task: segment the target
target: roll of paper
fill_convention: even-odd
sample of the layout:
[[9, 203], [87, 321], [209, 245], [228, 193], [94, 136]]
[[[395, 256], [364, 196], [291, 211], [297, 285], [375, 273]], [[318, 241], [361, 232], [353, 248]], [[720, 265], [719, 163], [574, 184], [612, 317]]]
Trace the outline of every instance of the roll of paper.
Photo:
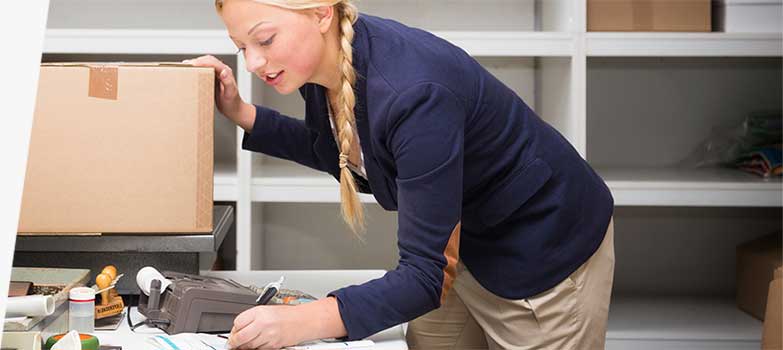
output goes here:
[[160, 280], [161, 284], [161, 293], [166, 290], [166, 289], [172, 282], [164, 277], [158, 270], [150, 266], [146, 266], [139, 270], [137, 274], [136, 279], [138, 285], [140, 289], [145, 295], [149, 296], [150, 292], [150, 287], [153, 280], [156, 279]]
[[48, 316], [54, 312], [54, 300], [52, 296], [36, 295], [30, 295], [31, 296], [8, 297], [7, 302], [6, 317]]

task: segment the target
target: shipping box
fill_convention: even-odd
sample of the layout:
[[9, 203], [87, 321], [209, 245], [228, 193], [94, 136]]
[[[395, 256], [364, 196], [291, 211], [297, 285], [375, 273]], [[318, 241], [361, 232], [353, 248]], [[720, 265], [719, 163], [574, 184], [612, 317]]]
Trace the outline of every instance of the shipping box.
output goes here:
[[659, 31], [668, 32], [710, 32], [712, 28], [712, 22], [711, 13], [712, 9], [711, 0], [587, 0], [587, 31], [630, 31], [655, 32]]
[[783, 254], [781, 250], [781, 233], [777, 232], [743, 243], [736, 248], [736, 276], [737, 290], [736, 301], [739, 308], [758, 319], [763, 320], [765, 312], [769, 287], [774, 275], [774, 271], [783, 264]]
[[783, 329], [782, 315], [783, 303], [782, 299], [783, 297], [783, 268], [777, 268], [774, 274], [774, 280], [770, 283], [762, 335], [762, 349], [767, 350], [778, 349], [783, 349], [783, 341], [782, 337]]
[[207, 233], [212, 231], [213, 180], [214, 75], [212, 69], [165, 63], [49, 63], [41, 66], [18, 232], [23, 233], [67, 234], [80, 233]]

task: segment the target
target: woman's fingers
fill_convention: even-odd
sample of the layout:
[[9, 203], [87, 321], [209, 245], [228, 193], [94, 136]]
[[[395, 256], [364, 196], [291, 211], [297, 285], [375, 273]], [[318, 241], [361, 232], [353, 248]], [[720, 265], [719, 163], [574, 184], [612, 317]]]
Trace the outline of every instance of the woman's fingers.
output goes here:
[[220, 84], [220, 88], [221, 96], [227, 100], [231, 100], [238, 95], [238, 91], [236, 81], [234, 77], [232, 69], [227, 65], [212, 55], [205, 55], [193, 59], [183, 60], [182, 63], [190, 64], [194, 66], [203, 67], [212, 67], [215, 71], [216, 76]]
[[252, 308], [241, 313], [234, 319], [234, 323], [231, 332], [229, 343], [233, 348], [243, 348], [252, 340], [258, 336], [258, 335], [253, 326], [256, 315], [255, 314], [255, 308]]
[[210, 67], [214, 70], [216, 79], [217, 87], [216, 106], [221, 113], [236, 123], [238, 123], [239, 114], [243, 103], [239, 94], [236, 81], [231, 68], [215, 57], [211, 55], [206, 55], [195, 58], [181, 61], [184, 63], [199, 67]]
[[223, 92], [222, 90], [223, 95], [229, 98], [233, 98], [238, 92], [236, 81], [233, 75], [232, 71], [230, 67], [226, 66], [219, 74], [219, 79], [223, 87]]
[[228, 83], [229, 78], [233, 82], [233, 76], [231, 68], [227, 65], [215, 57], [211, 55], [205, 55], [193, 59], [183, 60], [182, 63], [190, 64], [194, 66], [205, 67], [212, 67], [215, 71], [216, 74], [221, 81], [221, 82]]
[[253, 322], [256, 316], [256, 311], [257, 306], [246, 310], [235, 317], [233, 324], [232, 333], [235, 333], [239, 331], [249, 325]]
[[208, 67], [212, 67], [218, 72], [222, 70], [226, 65], [215, 57], [211, 55], [205, 55], [196, 58], [184, 60], [183, 59], [182, 63], [190, 64], [195, 66]]
[[239, 330], [231, 335], [230, 340], [230, 345], [232, 348], [245, 349], [254, 349], [260, 346], [264, 341], [264, 337], [262, 333], [251, 324]]

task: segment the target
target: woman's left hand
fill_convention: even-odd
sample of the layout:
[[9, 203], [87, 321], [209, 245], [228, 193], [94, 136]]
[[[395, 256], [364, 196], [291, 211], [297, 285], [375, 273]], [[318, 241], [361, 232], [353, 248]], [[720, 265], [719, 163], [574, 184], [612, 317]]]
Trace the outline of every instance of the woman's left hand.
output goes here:
[[295, 307], [277, 305], [270, 306], [264, 305], [254, 307], [241, 313], [235, 318], [233, 327], [228, 342], [229, 349], [279, 349], [286, 346], [296, 345], [299, 342], [295, 334], [297, 326], [290, 324], [292, 319], [290, 314]]

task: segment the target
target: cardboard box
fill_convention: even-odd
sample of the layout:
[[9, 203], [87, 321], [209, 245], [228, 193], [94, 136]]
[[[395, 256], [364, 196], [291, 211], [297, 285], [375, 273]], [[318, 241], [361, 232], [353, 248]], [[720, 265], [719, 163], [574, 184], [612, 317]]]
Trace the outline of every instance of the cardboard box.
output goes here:
[[742, 244], [737, 247], [736, 254], [737, 264], [736, 268], [737, 278], [737, 290], [736, 301], [739, 308], [756, 318], [763, 320], [766, 307], [769, 285], [773, 278], [775, 270], [783, 265], [783, 254], [781, 250], [781, 232], [776, 232]]
[[783, 274], [783, 268], [777, 268], [774, 274], [774, 280], [770, 283], [762, 335], [762, 349], [783, 349], [783, 342], [781, 334], [783, 333], [782, 311], [783, 305]]
[[646, 31], [681, 32], [711, 32], [711, 0], [587, 0], [587, 31]]
[[161, 63], [57, 63], [41, 65], [40, 75], [18, 231], [24, 233], [206, 233], [212, 230], [213, 178], [214, 75], [213, 69]]

